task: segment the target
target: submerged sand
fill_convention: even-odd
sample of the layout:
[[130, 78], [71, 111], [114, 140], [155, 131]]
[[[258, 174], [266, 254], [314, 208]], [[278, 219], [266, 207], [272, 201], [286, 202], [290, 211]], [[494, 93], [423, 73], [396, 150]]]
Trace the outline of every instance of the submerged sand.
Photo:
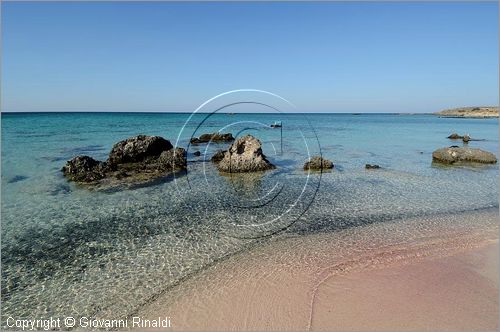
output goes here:
[[169, 316], [174, 330], [424, 330], [498, 330], [498, 211], [490, 210], [452, 215], [415, 218], [375, 224], [330, 233], [289, 237], [258, 246], [251, 251], [232, 256], [175, 287], [142, 308], [138, 314], [145, 317]]

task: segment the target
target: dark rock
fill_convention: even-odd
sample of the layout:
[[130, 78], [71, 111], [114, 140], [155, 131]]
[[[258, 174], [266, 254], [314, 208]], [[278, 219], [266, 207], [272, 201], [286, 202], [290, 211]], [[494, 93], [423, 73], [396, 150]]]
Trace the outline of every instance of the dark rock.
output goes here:
[[187, 164], [186, 153], [185, 149], [181, 148], [176, 148], [166, 151], [162, 152], [162, 153], [158, 159], [157, 169], [161, 171], [166, 171], [171, 170], [173, 171], [178, 170], [185, 169]]
[[456, 134], [458, 133], [454, 133], [450, 135], [446, 138], [451, 139], [463, 139], [463, 136]]
[[365, 169], [380, 169], [381, 167], [379, 165], [373, 164], [366, 164], [365, 167]]
[[124, 163], [116, 166], [116, 172], [112, 172], [111, 176], [117, 178], [117, 177], [122, 178], [129, 177], [131, 181], [136, 177], [142, 180], [149, 177], [151, 178], [158, 177], [177, 170], [185, 169], [187, 164], [186, 151], [182, 148], [177, 148], [176, 149], [172, 149], [163, 152], [156, 158], [148, 158], [141, 162], [133, 163]]
[[158, 136], [153, 136], [139, 135], [119, 142], [114, 145], [109, 155], [108, 162], [111, 164], [118, 164], [143, 161], [149, 157], [158, 157], [163, 152], [172, 149], [172, 144], [167, 140]]
[[224, 157], [226, 151], [222, 150], [217, 150], [214, 155], [211, 157], [211, 161], [215, 163], [217, 163], [221, 161]]
[[62, 169], [63, 174], [72, 181], [79, 182], [94, 182], [104, 178], [107, 170], [107, 164], [87, 156], [77, 156], [67, 162], [65, 166]]
[[115, 174], [116, 179], [120, 179], [119, 180], [129, 176], [130, 175], [126, 172], [124, 171], [120, 171]]
[[454, 133], [449, 136], [446, 138], [453, 139], [461, 139], [464, 143], [468, 143], [470, 141], [484, 141], [484, 139], [474, 139], [469, 136], [471, 135], [466, 134], [462, 136], [455, 133]]
[[196, 151], [192, 154], [194, 154], [194, 156], [200, 156], [201, 154], [201, 152], [200, 151]]
[[463, 147], [450, 147], [448, 148], [442, 148], [435, 151], [432, 153], [433, 161], [446, 164], [453, 164], [459, 162], [467, 162], [493, 164], [497, 162], [496, 156], [492, 153], [475, 148]]
[[115, 145], [110, 153], [108, 161], [104, 162], [98, 161], [88, 156], [78, 156], [69, 161], [62, 169], [63, 173], [69, 180], [84, 184], [98, 185], [100, 188], [105, 187], [112, 187], [116, 185], [127, 184], [145, 183], [152, 180], [186, 168], [187, 163], [185, 150], [181, 148], [173, 148], [169, 141], [157, 136], [148, 136], [140, 135], [120, 142]]
[[260, 141], [256, 138], [250, 135], [246, 135], [236, 140], [224, 154], [223, 158], [217, 165], [218, 170], [222, 172], [231, 173], [253, 172], [273, 169], [276, 167], [270, 163], [262, 152], [262, 146]]
[[198, 138], [195, 137], [191, 138], [190, 143], [192, 144], [196, 144], [212, 142], [230, 142], [234, 141], [234, 138], [231, 133], [222, 134], [220, 133], [212, 133], [210, 134], [203, 134]]
[[334, 165], [330, 160], [325, 159], [320, 156], [312, 156], [309, 161], [308, 161], [303, 165], [304, 170], [310, 170], [308, 169], [315, 170], [331, 169], [335, 166]]

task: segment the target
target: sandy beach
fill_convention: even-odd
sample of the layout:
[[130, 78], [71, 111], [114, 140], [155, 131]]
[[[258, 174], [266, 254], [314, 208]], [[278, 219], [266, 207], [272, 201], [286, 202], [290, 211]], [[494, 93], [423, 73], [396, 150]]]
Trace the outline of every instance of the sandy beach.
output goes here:
[[456, 215], [409, 219], [402, 221], [375, 224], [328, 234], [309, 235], [303, 238], [288, 238], [263, 246], [257, 246], [251, 251], [233, 256], [182, 283], [143, 308], [139, 314], [145, 317], [170, 316], [174, 330], [399, 330], [475, 330], [490, 331], [498, 329], [498, 211], [475, 212]]
[[470, 331], [474, 330], [487, 331], [498, 330], [498, 241], [479, 248], [467, 250], [445, 258], [427, 260], [404, 266], [396, 266], [374, 271], [355, 273], [328, 280], [321, 285], [317, 292], [311, 326], [311, 330], [374, 330], [381, 331], [398, 330], [459, 330]]

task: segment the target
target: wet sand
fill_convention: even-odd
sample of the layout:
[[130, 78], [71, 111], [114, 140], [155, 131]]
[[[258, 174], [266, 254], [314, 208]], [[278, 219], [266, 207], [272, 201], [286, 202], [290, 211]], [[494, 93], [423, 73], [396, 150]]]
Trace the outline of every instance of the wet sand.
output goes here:
[[470, 250], [445, 258], [424, 261], [406, 266], [391, 267], [379, 270], [355, 273], [328, 280], [319, 287], [317, 292], [311, 326], [313, 330], [361, 330], [394, 331], [413, 330], [494, 331], [498, 330], [498, 242], [481, 248]]
[[403, 221], [375, 224], [337, 232], [281, 239], [228, 258], [166, 292], [139, 312], [140, 317], [170, 316], [174, 330], [433, 330], [498, 330], [498, 211], [488, 211], [449, 216], [410, 219]]

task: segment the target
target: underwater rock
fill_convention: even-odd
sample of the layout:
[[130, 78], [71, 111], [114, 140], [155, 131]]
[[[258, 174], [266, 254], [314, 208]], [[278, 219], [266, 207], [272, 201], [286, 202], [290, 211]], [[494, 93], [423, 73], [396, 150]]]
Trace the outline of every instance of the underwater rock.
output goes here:
[[497, 162], [497, 158], [494, 154], [477, 148], [461, 147], [451, 146], [453, 147], [442, 148], [434, 151], [432, 155], [433, 161], [446, 164], [453, 164], [459, 162], [467, 162], [478, 163], [493, 164]]
[[23, 175], [17, 175], [8, 180], [8, 183], [14, 183], [22, 181], [28, 179], [28, 177]]
[[303, 167], [304, 170], [310, 170], [308, 169], [315, 170], [330, 169], [334, 168], [334, 164], [329, 160], [325, 159], [320, 156], [314, 156], [310, 158], [310, 160], [305, 163]]
[[116, 143], [113, 147], [108, 160], [104, 162], [96, 160], [88, 156], [78, 156], [68, 161], [62, 169], [63, 174], [70, 180], [82, 184], [89, 184], [110, 187], [126, 183], [131, 184], [147, 182], [156, 178], [162, 177], [174, 172], [185, 169], [187, 163], [185, 150], [181, 148], [174, 148], [168, 140], [158, 136], [150, 136], [141, 135]]
[[258, 139], [250, 135], [246, 135], [236, 140], [224, 154], [223, 158], [217, 165], [218, 170], [222, 172], [231, 173], [253, 172], [273, 169], [276, 167], [268, 161], [262, 151], [262, 144]]
[[230, 142], [234, 141], [234, 138], [231, 133], [222, 134], [220, 133], [211, 133], [209, 134], [203, 134], [198, 138], [195, 137], [191, 138], [190, 142], [191, 144], [195, 144], [213, 142]]
[[71, 188], [66, 184], [57, 184], [51, 189], [47, 192], [52, 196], [54, 196], [62, 194], [68, 194], [71, 192]]

